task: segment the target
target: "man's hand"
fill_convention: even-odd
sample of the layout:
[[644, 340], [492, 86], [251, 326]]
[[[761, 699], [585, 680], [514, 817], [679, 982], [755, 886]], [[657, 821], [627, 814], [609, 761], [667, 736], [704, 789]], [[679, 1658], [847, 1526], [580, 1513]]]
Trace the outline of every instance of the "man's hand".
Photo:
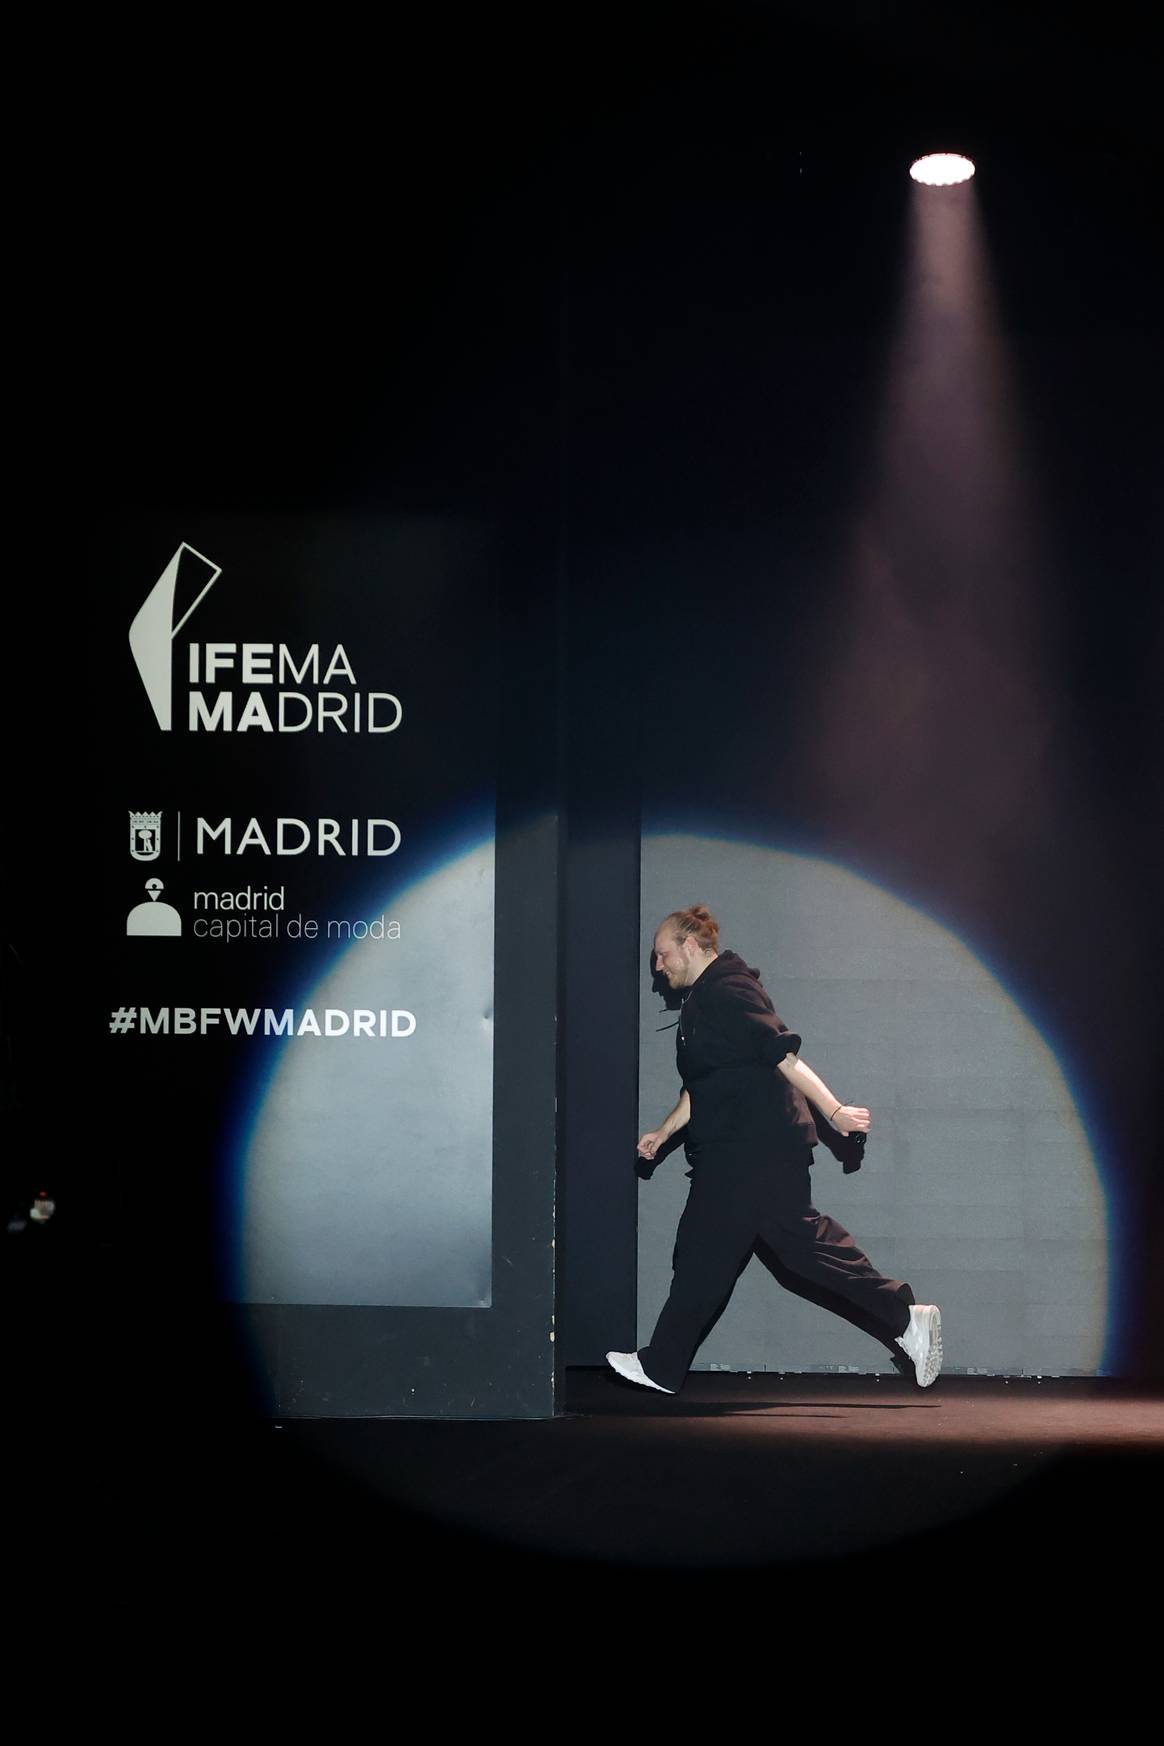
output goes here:
[[868, 1132], [870, 1128], [870, 1112], [866, 1108], [842, 1105], [828, 1118], [833, 1126], [842, 1134], [847, 1135], [857, 1131]]
[[659, 1149], [674, 1133], [687, 1124], [690, 1119], [691, 1111], [689, 1092], [684, 1088], [675, 1107], [665, 1118], [659, 1129], [642, 1135], [638, 1141], [637, 1150], [638, 1155], [649, 1160], [653, 1160]]

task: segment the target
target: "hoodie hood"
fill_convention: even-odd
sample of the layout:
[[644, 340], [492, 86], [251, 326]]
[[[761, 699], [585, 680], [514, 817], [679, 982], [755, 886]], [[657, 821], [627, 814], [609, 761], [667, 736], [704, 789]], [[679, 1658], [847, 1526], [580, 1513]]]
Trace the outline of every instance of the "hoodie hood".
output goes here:
[[746, 975], [758, 982], [760, 978], [759, 969], [750, 966], [736, 953], [730, 949], [719, 953], [698, 978], [684, 993], [688, 995], [707, 982], [732, 975]]

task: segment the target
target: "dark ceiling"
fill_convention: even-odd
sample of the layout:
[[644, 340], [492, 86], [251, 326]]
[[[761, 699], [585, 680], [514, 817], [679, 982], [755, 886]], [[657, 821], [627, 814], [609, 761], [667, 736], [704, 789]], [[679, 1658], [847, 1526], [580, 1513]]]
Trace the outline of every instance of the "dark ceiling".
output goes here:
[[37, 175], [19, 183], [33, 350], [64, 367], [70, 396], [100, 410], [90, 448], [107, 457], [111, 406], [131, 435], [100, 495], [131, 479], [149, 496], [178, 470], [152, 438], [176, 381], [186, 392], [187, 460], [213, 453], [246, 499], [266, 456], [273, 482], [355, 475], [351, 448], [333, 461], [316, 453], [330, 431], [376, 420], [382, 476], [411, 454], [418, 474], [437, 473], [421, 439], [425, 418], [453, 429], [468, 402], [515, 398], [510, 377], [553, 355], [553, 301], [562, 275], [584, 296], [591, 273], [618, 298], [629, 267], [644, 303], [670, 284], [676, 257], [698, 279], [697, 252], [738, 251], [793, 202], [822, 284], [842, 283], [832, 264], [847, 246], [889, 249], [907, 161], [920, 150], [962, 149], [979, 155], [982, 185], [992, 181], [994, 222], [1011, 226], [1002, 259], [1018, 260], [1051, 218], [1045, 257], [1089, 260], [1085, 308], [1144, 325], [1157, 299], [1150, 217], [1160, 206], [1148, 159], [1159, 143], [1158, 69], [1149, 53], [1149, 9], [1121, 3], [1086, 12], [1053, 5], [812, 4], [807, 0], [386, 8], [355, 26], [315, 14], [265, 34], [238, 26], [115, 36], [105, 22], [78, 51], [75, 88], [38, 139]]

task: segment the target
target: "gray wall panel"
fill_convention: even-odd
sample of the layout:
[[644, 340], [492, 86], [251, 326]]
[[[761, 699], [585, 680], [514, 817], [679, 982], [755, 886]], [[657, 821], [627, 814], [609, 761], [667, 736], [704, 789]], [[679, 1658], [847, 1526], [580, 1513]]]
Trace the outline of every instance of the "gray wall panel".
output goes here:
[[[757, 965], [781, 1018], [804, 1037], [801, 1055], [841, 1098], [869, 1105], [873, 1123], [863, 1169], [847, 1177], [822, 1146], [814, 1153], [814, 1204], [844, 1225], [883, 1273], [909, 1281], [919, 1301], [937, 1301], [943, 1309], [946, 1367], [951, 1373], [1094, 1374], [1102, 1361], [1108, 1281], [1107, 1209], [1098, 1172], [1074, 1100], [1053, 1054], [1006, 989], [960, 940], [922, 912], [834, 864], [749, 843], [648, 831], [642, 843], [641, 908], [643, 954], [662, 915], [691, 901], [706, 901], [721, 923], [721, 942]], [[844, 1318], [781, 1287], [758, 1258], [750, 1260], [731, 1300], [695, 1357], [694, 1369], [804, 1371], [889, 1369], [889, 1356], [876, 1340]], [[689, 1184], [682, 1151], [675, 1151], [640, 1186], [638, 1344], [646, 1344], [669, 1289], [673, 1243]], [[644, 980], [640, 1040], [640, 1128], [654, 1128], [677, 1096], [672, 1019]]]

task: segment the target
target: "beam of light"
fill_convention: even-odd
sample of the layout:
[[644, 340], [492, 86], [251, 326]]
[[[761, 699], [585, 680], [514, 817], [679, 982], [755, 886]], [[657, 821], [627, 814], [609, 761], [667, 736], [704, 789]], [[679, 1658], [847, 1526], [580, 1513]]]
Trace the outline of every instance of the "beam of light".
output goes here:
[[[1086, 817], [1093, 793], [1077, 757], [1073, 701], [1056, 636], [1062, 583], [1036, 445], [1024, 408], [1021, 377], [994, 283], [976, 187], [944, 199], [917, 185], [911, 190], [900, 302], [877, 417], [868, 434], [868, 470], [853, 508], [826, 659], [816, 674], [820, 694], [845, 703], [820, 712], [809, 758], [813, 777], [843, 835], [888, 866], [907, 866], [912, 887], [939, 896], [947, 915], [978, 917], [1005, 937], [1018, 893], [1030, 904], [1040, 883], [1057, 926], [1082, 983], [1100, 956], [1086, 928], [1076, 931], [1069, 901], [1058, 886], [1056, 857], [1068, 841], [1066, 820]], [[1124, 845], [1102, 832], [1082, 831], [1068, 845], [1077, 889], [1101, 889], [1117, 876]], [[1128, 1219], [1114, 1171], [1106, 1177], [1113, 1231]], [[1115, 1361], [1126, 1333], [1111, 1314], [1105, 1366]]]
[[899, 305], [877, 414], [869, 426], [867, 468], [852, 509], [828, 660], [819, 680], [830, 697], [845, 697], [845, 710], [829, 709], [814, 735], [814, 764], [836, 810], [866, 842], [907, 844], [919, 875], [965, 913], [988, 913], [1010, 902], [1007, 856], [995, 846], [1053, 826], [1070, 773], [1059, 754], [1067, 709], [1054, 637], [1055, 579], [1052, 548], [1020, 389], [993, 283], [975, 188], [946, 200], [917, 185], [912, 189]]
[[937, 153], [924, 156], [915, 161], [910, 168], [910, 175], [916, 181], [927, 185], [948, 186], [969, 180], [975, 173], [975, 164], [963, 155], [947, 153]]

